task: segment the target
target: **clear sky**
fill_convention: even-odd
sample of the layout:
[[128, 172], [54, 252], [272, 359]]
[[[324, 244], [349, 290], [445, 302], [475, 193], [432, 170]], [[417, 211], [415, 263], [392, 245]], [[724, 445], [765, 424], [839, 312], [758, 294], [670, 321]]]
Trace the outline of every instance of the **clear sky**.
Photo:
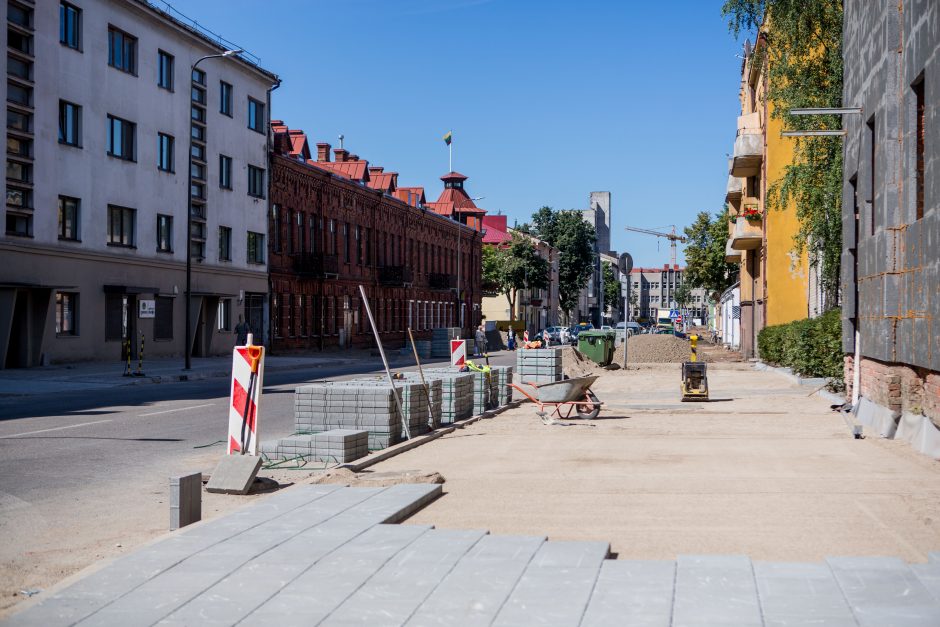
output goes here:
[[586, 208], [590, 191], [612, 191], [612, 247], [632, 254], [637, 265], [658, 265], [670, 261], [667, 240], [623, 231], [623, 226], [661, 227], [688, 225], [699, 210], [718, 211], [723, 206], [727, 177], [727, 156], [732, 148], [739, 109], [740, 49], [720, 16], [721, 0], [675, 0], [671, 2], [611, 0], [169, 0], [173, 7], [261, 58], [262, 65], [282, 77], [283, 86], [274, 93], [273, 117], [305, 131], [311, 142], [326, 141], [336, 146], [339, 133], [345, 134], [345, 147], [371, 163], [400, 173], [399, 185], [424, 185], [429, 200], [437, 199], [448, 164], [443, 134], [454, 129], [454, 169], [468, 176], [467, 189], [488, 212], [508, 214], [510, 223], [526, 221], [538, 207]]

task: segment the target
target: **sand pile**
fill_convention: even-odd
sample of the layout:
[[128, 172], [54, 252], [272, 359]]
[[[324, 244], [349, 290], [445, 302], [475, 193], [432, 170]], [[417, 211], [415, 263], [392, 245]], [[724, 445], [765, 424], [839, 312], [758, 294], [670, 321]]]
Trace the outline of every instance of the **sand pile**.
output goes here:
[[[689, 342], [671, 335], [660, 335], [642, 334], [628, 338], [627, 355], [628, 363], [679, 363], [690, 360], [690, 346]], [[621, 345], [615, 351], [613, 362], [620, 365], [623, 361], [623, 346]], [[699, 360], [706, 361], [705, 357], [700, 349], [699, 354]]]
[[561, 349], [562, 351], [563, 373], [569, 378], [576, 378], [586, 376], [593, 374], [598, 367], [594, 362], [586, 357], [575, 348], [571, 346], [566, 346]]

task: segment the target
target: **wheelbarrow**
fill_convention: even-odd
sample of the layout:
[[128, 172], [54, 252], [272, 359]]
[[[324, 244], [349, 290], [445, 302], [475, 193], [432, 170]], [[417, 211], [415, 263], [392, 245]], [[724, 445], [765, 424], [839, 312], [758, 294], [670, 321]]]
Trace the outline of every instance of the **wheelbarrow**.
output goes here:
[[[538, 406], [537, 413], [543, 422], [550, 423], [555, 415], [562, 419], [568, 419], [574, 413], [577, 418], [589, 420], [597, 417], [603, 404], [590, 389], [591, 385], [597, 380], [598, 376], [588, 376], [547, 383], [538, 384], [529, 382], [523, 384], [532, 389], [528, 390], [515, 383], [509, 384], [527, 398]], [[551, 414], [547, 413], [546, 408], [553, 408]]]

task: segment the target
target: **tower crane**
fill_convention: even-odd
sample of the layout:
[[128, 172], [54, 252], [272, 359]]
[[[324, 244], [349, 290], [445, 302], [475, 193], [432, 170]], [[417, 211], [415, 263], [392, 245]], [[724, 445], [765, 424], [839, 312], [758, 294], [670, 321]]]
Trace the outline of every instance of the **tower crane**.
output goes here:
[[676, 226], [671, 224], [671, 233], [666, 233], [653, 230], [628, 226], [623, 228], [628, 231], [637, 232], [664, 238], [670, 240], [671, 252], [671, 267], [675, 266], [677, 262], [677, 242], [685, 243], [688, 238], [676, 234]]

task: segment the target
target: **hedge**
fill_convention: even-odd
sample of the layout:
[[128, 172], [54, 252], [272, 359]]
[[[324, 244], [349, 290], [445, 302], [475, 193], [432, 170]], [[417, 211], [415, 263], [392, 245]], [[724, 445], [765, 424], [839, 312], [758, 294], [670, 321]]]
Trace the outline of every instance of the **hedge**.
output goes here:
[[798, 320], [787, 324], [765, 327], [758, 335], [758, 348], [761, 360], [776, 365], [790, 367], [796, 374], [806, 377], [818, 377], [843, 378], [843, 357], [841, 331], [841, 311], [834, 308], [817, 318]]

